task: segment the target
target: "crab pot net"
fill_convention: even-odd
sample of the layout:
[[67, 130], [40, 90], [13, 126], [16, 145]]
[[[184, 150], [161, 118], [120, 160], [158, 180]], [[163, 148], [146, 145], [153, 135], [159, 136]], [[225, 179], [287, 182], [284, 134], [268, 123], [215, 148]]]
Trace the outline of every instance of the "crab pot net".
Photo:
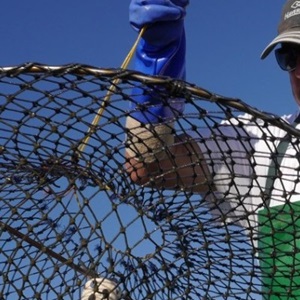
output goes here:
[[[299, 257], [299, 206], [299, 131], [280, 118], [260, 111], [239, 100], [218, 96], [191, 84], [160, 77], [151, 77], [131, 71], [112, 69], [99, 69], [83, 65], [49, 66], [28, 64], [0, 69], [0, 299], [80, 299], [84, 284], [92, 278], [102, 277], [115, 281], [126, 299], [299, 299], [300, 274]], [[145, 95], [156, 95], [166, 107], [176, 98], [186, 101], [184, 113], [175, 112], [172, 122], [173, 133], [177, 138], [173, 145], [166, 145], [161, 137], [162, 152], [171, 163], [170, 169], [157, 167], [148, 180], [133, 180], [130, 173], [139, 171], [140, 161], [129, 173], [128, 160], [125, 155], [129, 134], [124, 122], [130, 113], [128, 102], [134, 102], [133, 89]], [[178, 166], [172, 149], [178, 146], [186, 149], [185, 153], [190, 163]], [[173, 176], [173, 186], [169, 187], [164, 182], [169, 175]], [[193, 179], [186, 185], [184, 175], [188, 171]], [[143, 111], [148, 108], [137, 105], [134, 109]], [[94, 117], [98, 114], [98, 122], [93, 124]]]

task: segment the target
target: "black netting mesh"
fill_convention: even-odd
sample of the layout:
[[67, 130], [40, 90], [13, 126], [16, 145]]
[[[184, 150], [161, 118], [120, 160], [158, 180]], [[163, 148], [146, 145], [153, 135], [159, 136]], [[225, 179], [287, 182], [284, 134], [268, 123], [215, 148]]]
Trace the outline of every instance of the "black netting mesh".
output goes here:
[[[0, 299], [80, 299], [83, 286], [89, 279], [101, 276], [115, 281], [127, 299], [299, 299], [300, 272], [299, 217], [300, 206], [299, 163], [299, 131], [278, 117], [254, 109], [241, 101], [217, 96], [190, 84], [157, 77], [150, 77], [129, 71], [109, 69], [99, 69], [78, 65], [55, 67], [29, 64], [0, 70]], [[163, 149], [172, 162], [172, 175], [179, 178], [171, 188], [163, 188], [164, 172], [171, 172], [157, 167], [152, 179], [145, 184], [139, 184], [131, 180], [125, 163], [126, 133], [125, 120], [129, 113], [128, 105], [133, 87], [138, 87], [145, 93], [158, 93], [163, 101], [180, 97], [186, 100], [185, 113], [177, 116], [174, 126], [176, 135], [189, 137], [175, 142], [187, 147], [195, 140], [202, 154], [197, 157], [197, 150], [191, 150], [192, 163], [178, 168], [171, 149]], [[195, 173], [206, 161], [211, 175], [201, 182], [194, 177], [189, 187], [180, 184], [183, 167]], [[83, 150], [79, 151], [100, 105], [105, 108], [99, 122], [93, 126]], [[284, 150], [278, 150], [278, 144], [284, 145]], [[159, 186], [154, 183], [161, 177]]]

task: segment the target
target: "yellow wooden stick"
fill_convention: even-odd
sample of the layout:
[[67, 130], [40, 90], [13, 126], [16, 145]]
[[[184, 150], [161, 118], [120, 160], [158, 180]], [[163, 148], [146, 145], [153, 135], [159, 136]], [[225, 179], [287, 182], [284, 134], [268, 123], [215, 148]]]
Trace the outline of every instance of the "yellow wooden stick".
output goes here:
[[[79, 156], [84, 150], [91, 136], [95, 131], [96, 127], [98, 124], [102, 116], [106, 106], [116, 89], [116, 85], [120, 82], [120, 79], [115, 79], [112, 83], [106, 95], [103, 100], [103, 101], [88, 130], [85, 137], [82, 141], [78, 148], [79, 152]], [[122, 69], [126, 69], [128, 66], [136, 50], [138, 44], [146, 28], [144, 26], [140, 32], [134, 44], [121, 66]]]

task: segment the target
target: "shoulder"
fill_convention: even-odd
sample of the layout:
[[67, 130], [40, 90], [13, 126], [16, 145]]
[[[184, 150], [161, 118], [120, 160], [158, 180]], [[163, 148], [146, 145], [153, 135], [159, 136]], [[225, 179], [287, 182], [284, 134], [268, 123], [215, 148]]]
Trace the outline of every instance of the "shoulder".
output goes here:
[[[286, 133], [279, 124], [285, 122], [289, 124], [293, 124], [298, 116], [300, 119], [299, 110], [297, 112], [280, 116], [269, 113], [265, 113], [265, 118], [263, 117], [264, 113], [259, 117], [253, 115], [248, 113], [241, 114], [237, 116], [227, 120], [222, 121], [220, 125], [224, 125], [226, 129], [227, 128], [232, 128], [233, 126], [235, 132], [237, 132], [237, 128], [240, 128], [239, 134], [243, 133], [252, 137], [261, 138], [268, 136], [281, 137], [285, 135]], [[276, 121], [271, 123], [271, 120]], [[276, 127], [276, 122], [279, 125]], [[300, 122], [298, 122], [298, 123], [300, 127]]]
[[281, 118], [288, 123], [291, 124], [294, 122], [299, 115], [300, 111], [298, 111], [292, 114], [284, 115]]

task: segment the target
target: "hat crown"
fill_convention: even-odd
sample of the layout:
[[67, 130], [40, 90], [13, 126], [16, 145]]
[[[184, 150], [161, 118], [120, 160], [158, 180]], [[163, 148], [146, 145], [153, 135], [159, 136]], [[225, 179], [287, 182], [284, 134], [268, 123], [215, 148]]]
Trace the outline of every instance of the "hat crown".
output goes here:
[[280, 22], [278, 28], [278, 34], [267, 46], [262, 52], [261, 57], [263, 59], [268, 56], [271, 51], [279, 44], [286, 43], [291, 43], [300, 45], [300, 0], [288, 0], [283, 7]]
[[281, 33], [296, 27], [300, 27], [300, 1], [298, 0], [291, 0], [287, 1], [283, 8], [282, 12], [281, 19], [278, 29], [278, 32]]

